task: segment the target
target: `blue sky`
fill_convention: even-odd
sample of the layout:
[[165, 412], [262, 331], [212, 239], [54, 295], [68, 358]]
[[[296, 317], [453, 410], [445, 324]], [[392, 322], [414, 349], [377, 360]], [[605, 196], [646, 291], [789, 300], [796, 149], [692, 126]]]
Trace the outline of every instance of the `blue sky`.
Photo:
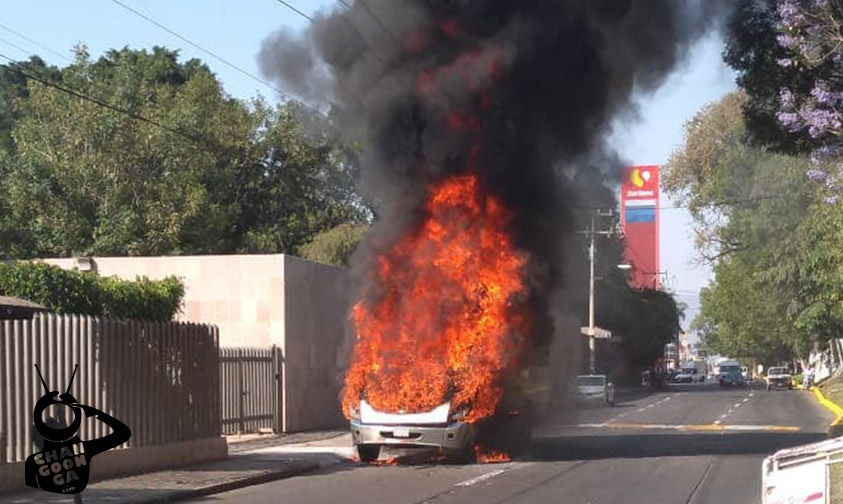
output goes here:
[[[14, 58], [26, 58], [28, 53], [37, 53], [50, 63], [62, 65], [68, 62], [35, 44], [40, 44], [70, 59], [72, 47], [79, 42], [87, 45], [92, 56], [97, 58], [104, 50], [121, 47], [148, 48], [157, 45], [180, 49], [183, 58], [197, 57], [203, 59], [218, 76], [231, 96], [245, 99], [260, 93], [270, 99], [277, 97], [275, 92], [122, 8], [111, 0], [92, 0], [84, 2], [70, 2], [59, 0], [35, 0], [11, 2], [7, 0], [0, 15], [0, 52]], [[617, 125], [611, 137], [612, 144], [624, 158], [636, 164], [663, 164], [682, 139], [682, 126], [702, 106], [734, 88], [734, 76], [721, 60], [722, 43], [717, 36], [710, 36], [695, 47], [689, 60], [653, 95], [638, 97], [641, 113], [638, 120]], [[235, 2], [220, 0], [118, 0], [254, 75], [259, 75], [256, 58], [262, 39], [279, 28], [304, 29], [309, 22], [274, 0], [242, 0]], [[685, 210], [662, 210], [661, 217], [661, 269], [668, 272], [668, 285], [690, 306], [688, 323], [696, 312], [696, 292], [708, 283], [710, 272], [693, 264], [695, 257], [690, 217]], [[286, 0], [307, 15], [323, 9], [334, 9], [340, 4], [334, 0]], [[662, 206], [671, 206], [668, 197], [662, 194]], [[32, 41], [22, 38], [6, 28], [22, 33]]]

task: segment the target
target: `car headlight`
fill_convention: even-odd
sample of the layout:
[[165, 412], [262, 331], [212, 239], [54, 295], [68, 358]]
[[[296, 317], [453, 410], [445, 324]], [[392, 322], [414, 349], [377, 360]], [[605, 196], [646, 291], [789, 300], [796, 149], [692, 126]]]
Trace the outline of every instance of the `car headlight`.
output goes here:
[[450, 418], [451, 422], [458, 422], [464, 421], [466, 417], [468, 412], [468, 408], [466, 407], [451, 413]]

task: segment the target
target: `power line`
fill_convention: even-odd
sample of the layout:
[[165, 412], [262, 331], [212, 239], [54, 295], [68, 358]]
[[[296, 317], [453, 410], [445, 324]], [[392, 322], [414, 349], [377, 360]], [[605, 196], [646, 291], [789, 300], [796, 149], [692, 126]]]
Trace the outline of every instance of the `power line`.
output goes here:
[[32, 55], [31, 51], [29, 51], [14, 43], [4, 38], [0, 37], [0, 42], [2, 42], [16, 49], [22, 53], [27, 55], [28, 56]]
[[0, 57], [11, 62], [7, 67], [30, 80], [34, 81], [74, 97], [87, 101], [104, 108], [124, 115], [132, 119], [149, 124], [187, 139], [201, 146], [205, 147], [209, 146], [216, 149], [220, 149], [220, 146], [216, 145], [208, 139], [166, 125], [155, 120], [128, 110], [121, 107], [110, 104], [104, 101], [86, 94], [74, 89], [39, 77], [22, 69], [17, 61], [1, 52]]
[[54, 50], [49, 47], [34, 40], [30, 38], [24, 34], [13, 29], [1, 23], [0, 24], [0, 28], [1, 28], [31, 43], [53, 54], [66, 61], [72, 61], [68, 57]]
[[215, 59], [240, 73], [258, 82], [275, 91], [289, 100], [297, 101], [307, 108], [324, 117], [325, 115], [315, 107], [305, 103], [301, 100], [294, 97], [285, 91], [275, 86], [269, 82], [251, 73], [237, 65], [183, 36], [159, 22], [125, 4], [119, 0], [110, 0], [115, 4], [154, 25]]
[[[375, 21], [386, 34], [392, 39], [394, 43], [398, 44], [399, 42], [398, 37], [390, 30], [386, 24], [381, 21], [379, 17], [377, 17], [364, 0], [356, 0], [356, 3], [361, 5], [371, 19]], [[353, 7], [344, 0], [339, 0], [340, 3], [350, 9]]]
[[295, 7], [284, 0], [274, 0], [278, 3], [286, 7], [294, 12], [300, 16], [306, 19], [312, 23], [315, 20], [310, 16]]

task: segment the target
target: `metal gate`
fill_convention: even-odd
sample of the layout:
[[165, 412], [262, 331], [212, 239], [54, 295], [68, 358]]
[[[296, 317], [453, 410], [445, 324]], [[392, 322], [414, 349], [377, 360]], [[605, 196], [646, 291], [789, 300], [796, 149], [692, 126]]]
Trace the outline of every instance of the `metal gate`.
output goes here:
[[240, 434], [270, 431], [281, 432], [282, 383], [281, 368], [282, 359], [281, 348], [274, 346], [267, 348], [233, 347], [220, 347], [220, 367], [222, 418], [222, 434]]

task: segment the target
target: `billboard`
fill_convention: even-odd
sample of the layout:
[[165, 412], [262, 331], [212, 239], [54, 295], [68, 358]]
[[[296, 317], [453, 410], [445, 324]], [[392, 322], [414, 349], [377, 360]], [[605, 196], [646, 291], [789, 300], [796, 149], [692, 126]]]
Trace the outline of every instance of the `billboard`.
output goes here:
[[648, 288], [661, 289], [661, 282], [659, 252], [659, 166], [632, 166], [624, 169], [621, 186], [621, 225], [626, 244], [625, 251], [625, 259], [632, 267], [630, 274], [630, 285], [635, 288]]

